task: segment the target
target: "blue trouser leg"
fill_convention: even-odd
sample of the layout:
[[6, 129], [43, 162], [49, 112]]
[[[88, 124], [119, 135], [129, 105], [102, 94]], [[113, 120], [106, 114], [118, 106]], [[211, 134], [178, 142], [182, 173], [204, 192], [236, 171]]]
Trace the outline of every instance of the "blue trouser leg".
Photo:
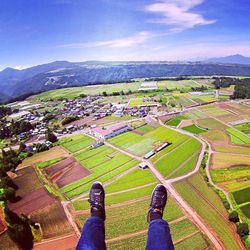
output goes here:
[[106, 248], [105, 239], [105, 235], [104, 220], [100, 218], [95, 216], [90, 216], [87, 220], [84, 225], [80, 239], [77, 246], [76, 250], [105, 250]]
[[161, 219], [158, 219], [151, 221], [149, 225], [148, 236], [146, 250], [172, 250], [175, 248], [174, 247], [171, 236], [169, 226], [167, 222]]

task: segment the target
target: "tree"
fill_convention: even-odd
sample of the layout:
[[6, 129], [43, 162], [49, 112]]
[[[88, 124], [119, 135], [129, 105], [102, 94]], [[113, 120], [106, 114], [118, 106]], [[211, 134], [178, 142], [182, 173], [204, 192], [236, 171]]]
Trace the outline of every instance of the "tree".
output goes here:
[[107, 96], [108, 96], [107, 92], [105, 91], [104, 90], [102, 94], [104, 94], [102, 95], [106, 97]]
[[33, 249], [33, 242], [34, 238], [33, 237], [31, 228], [26, 216], [20, 216], [20, 217], [15, 213], [6, 207], [4, 209], [5, 218], [7, 225], [8, 231], [7, 231], [11, 239], [17, 243], [20, 248], [24, 250], [28, 250]]
[[19, 151], [18, 149], [19, 153], [24, 152], [24, 151], [26, 148], [26, 147], [25, 143], [21, 142], [19, 146]]
[[241, 224], [237, 225], [237, 233], [241, 236], [239, 237], [243, 237], [249, 235], [249, 231], [248, 224], [246, 223], [239, 223]]
[[232, 211], [229, 215], [229, 220], [235, 223], [239, 222], [239, 218], [238, 213], [237, 211]]
[[58, 140], [55, 134], [49, 129], [48, 128], [46, 135], [46, 140], [52, 142], [53, 143], [58, 141]]

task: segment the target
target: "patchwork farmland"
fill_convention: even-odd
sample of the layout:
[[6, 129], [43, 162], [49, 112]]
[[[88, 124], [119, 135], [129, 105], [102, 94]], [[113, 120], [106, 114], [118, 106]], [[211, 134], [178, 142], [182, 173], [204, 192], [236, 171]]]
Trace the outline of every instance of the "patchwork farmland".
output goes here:
[[[128, 124], [132, 127], [131, 131], [120, 134], [106, 140], [97, 139], [89, 132], [90, 128], [81, 133], [60, 139], [52, 149], [28, 158], [20, 165], [14, 182], [23, 187], [17, 191], [22, 198], [19, 202], [10, 205], [11, 209], [19, 213], [25, 212], [35, 221], [41, 224], [42, 238], [48, 242], [35, 243], [37, 249], [44, 244], [50, 244], [65, 237], [71, 237], [71, 248], [75, 247], [79, 234], [89, 214], [88, 191], [94, 181], [101, 181], [105, 187], [107, 215], [106, 228], [106, 236], [108, 249], [138, 249], [139, 244], [143, 249], [146, 244], [147, 232], [146, 214], [150, 203], [150, 195], [156, 184], [162, 183], [167, 186], [171, 184], [176, 193], [169, 192], [168, 204], [163, 217], [169, 222], [176, 249], [212, 249], [222, 245], [226, 249], [243, 249], [240, 239], [236, 233], [236, 228], [234, 224], [228, 221], [228, 212], [224, 205], [229, 197], [234, 209], [238, 211], [241, 220], [249, 223], [249, 191], [250, 145], [247, 129], [243, 129], [243, 125], [235, 125], [231, 123], [248, 117], [248, 111], [241, 111], [242, 106], [227, 102], [224, 107], [221, 103], [194, 107], [177, 114], [171, 116], [164, 125], [151, 115], [146, 118], [129, 120]], [[174, 100], [186, 106], [215, 100], [212, 96], [200, 97], [190, 95], [180, 96]], [[220, 188], [224, 194], [223, 199], [214, 191], [216, 187]], [[138, 106], [134, 102], [141, 102], [143, 98], [139, 97], [129, 104]], [[204, 174], [206, 164], [208, 176]], [[211, 182], [215, 185], [213, 191]], [[208, 184], [210, 176], [212, 181]], [[114, 124], [116, 120], [110, 121]]]

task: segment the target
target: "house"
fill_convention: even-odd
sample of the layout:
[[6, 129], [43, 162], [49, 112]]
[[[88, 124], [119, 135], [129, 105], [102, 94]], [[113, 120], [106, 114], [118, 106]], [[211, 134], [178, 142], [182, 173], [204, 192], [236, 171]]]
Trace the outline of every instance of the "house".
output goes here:
[[116, 136], [120, 134], [131, 130], [131, 127], [124, 123], [117, 123], [117, 124], [106, 127], [101, 127], [99, 126], [91, 129], [90, 132], [93, 135], [101, 139], [107, 139]]
[[146, 162], [142, 162], [137, 166], [141, 169], [144, 170], [148, 168], [148, 166]]

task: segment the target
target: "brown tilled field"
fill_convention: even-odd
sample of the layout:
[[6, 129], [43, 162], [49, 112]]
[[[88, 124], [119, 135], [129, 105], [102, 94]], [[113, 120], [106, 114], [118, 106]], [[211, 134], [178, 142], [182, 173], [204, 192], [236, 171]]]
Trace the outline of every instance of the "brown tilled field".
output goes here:
[[229, 110], [235, 113], [235, 114], [242, 115], [249, 115], [250, 113], [250, 108], [247, 107], [240, 104], [232, 103], [221, 103], [223, 104], [218, 104], [219, 107], [224, 109]]
[[42, 185], [39, 179], [33, 166], [29, 166], [29, 167], [24, 168], [17, 171], [17, 178], [16, 176], [13, 180], [16, 185], [18, 185], [19, 189], [17, 191], [17, 195], [21, 196], [21, 197], [25, 195], [30, 192], [42, 187]]
[[248, 155], [235, 154], [221, 153], [214, 153], [213, 155], [212, 153], [211, 168], [214, 169], [220, 169], [233, 167], [237, 167], [242, 166], [242, 167], [246, 166], [250, 166], [250, 156]]
[[73, 158], [68, 158], [52, 166], [46, 168], [45, 171], [52, 181], [56, 183], [59, 188], [61, 188], [71, 183], [83, 178], [91, 173], [81, 165]]
[[68, 157], [69, 155], [64, 149], [58, 146], [51, 148], [50, 150], [35, 154], [34, 156], [27, 158], [20, 164], [18, 168], [22, 168], [26, 166], [27, 166], [41, 162], [43, 162], [49, 160], [55, 159], [61, 157]]
[[40, 223], [43, 234], [43, 238], [45, 239], [52, 238], [63, 235], [72, 233], [73, 231], [71, 226], [68, 221], [62, 206], [60, 202], [56, 201], [51, 204], [47, 206], [42, 208], [38, 211], [34, 213], [31, 215], [31, 219], [36, 222]]
[[72, 235], [67, 235], [62, 237], [47, 241], [48, 242], [42, 242], [35, 244], [34, 248], [32, 249], [37, 250], [46, 250], [50, 249], [63, 250], [67, 249], [68, 250], [73, 250], [76, 248], [78, 240], [77, 236], [74, 234], [70, 234]]
[[21, 200], [15, 203], [9, 203], [8, 206], [10, 209], [19, 214], [23, 213], [27, 215], [29, 215], [40, 209], [45, 207], [55, 202], [55, 200], [43, 187], [36, 190], [30, 192], [23, 196]]

